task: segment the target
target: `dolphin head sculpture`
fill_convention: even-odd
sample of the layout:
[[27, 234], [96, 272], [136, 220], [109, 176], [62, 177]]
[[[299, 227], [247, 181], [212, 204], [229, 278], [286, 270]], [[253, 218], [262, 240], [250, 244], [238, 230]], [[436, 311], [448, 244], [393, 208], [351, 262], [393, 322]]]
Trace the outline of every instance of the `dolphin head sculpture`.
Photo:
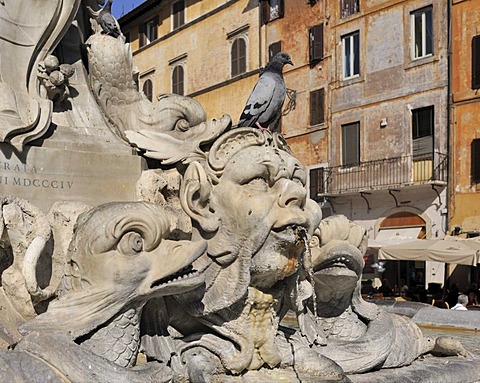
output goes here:
[[142, 202], [115, 202], [99, 206], [83, 214], [78, 218], [67, 256], [66, 271], [59, 290], [59, 298], [51, 303], [47, 311], [22, 327], [25, 332], [36, 329], [59, 331], [75, 339], [92, 331], [117, 315], [131, 308], [141, 309], [148, 300], [160, 296], [178, 294], [201, 286], [204, 282], [203, 270], [196, 270], [192, 264], [201, 255], [206, 251], [206, 241], [176, 241], [164, 239], [170, 234], [173, 218], [163, 209], [155, 205]]

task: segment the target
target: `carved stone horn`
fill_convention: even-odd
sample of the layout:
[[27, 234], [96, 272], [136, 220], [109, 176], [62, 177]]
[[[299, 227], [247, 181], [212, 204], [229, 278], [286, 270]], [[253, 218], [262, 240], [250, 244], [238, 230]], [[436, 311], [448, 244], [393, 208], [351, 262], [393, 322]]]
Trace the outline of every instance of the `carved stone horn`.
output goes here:
[[27, 290], [32, 297], [34, 304], [48, 299], [55, 294], [55, 287], [49, 286], [43, 290], [39, 287], [36, 275], [37, 264], [40, 257], [45, 248], [48, 238], [37, 236], [33, 240], [28, 247], [23, 260], [22, 272], [25, 279], [25, 285]]
[[[17, 230], [25, 226], [26, 217], [28, 217], [29, 225], [28, 229], [21, 233], [17, 233], [15, 241], [21, 241], [19, 249], [27, 249], [23, 255], [23, 261], [21, 258], [21, 252], [15, 252], [14, 258], [19, 257], [12, 262], [18, 265], [17, 271], [21, 267], [22, 276], [25, 282], [24, 286], [31, 298], [34, 305], [53, 296], [56, 288], [48, 287], [44, 289], [40, 288], [37, 278], [37, 264], [42, 254], [51, 235], [51, 227], [45, 214], [36, 207], [27, 201], [17, 197], [6, 196], [0, 199], [0, 234], [7, 230]], [[4, 215], [17, 216], [21, 215], [20, 221], [15, 221], [11, 228], [9, 229], [5, 223]], [[12, 208], [5, 210], [7, 205], [13, 205]], [[17, 290], [17, 294], [21, 293], [12, 286], [11, 290]], [[12, 284], [16, 284], [12, 279]], [[5, 280], [5, 284], [9, 284]], [[13, 295], [12, 299], [16, 299]], [[30, 240], [33, 236], [33, 240]]]

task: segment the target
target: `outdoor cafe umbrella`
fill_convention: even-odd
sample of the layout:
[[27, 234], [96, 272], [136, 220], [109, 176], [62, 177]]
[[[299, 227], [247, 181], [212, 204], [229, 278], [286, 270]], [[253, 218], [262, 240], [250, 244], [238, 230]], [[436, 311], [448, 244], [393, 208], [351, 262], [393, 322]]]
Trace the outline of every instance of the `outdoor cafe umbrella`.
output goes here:
[[381, 247], [378, 254], [378, 259], [383, 260], [431, 261], [476, 266], [479, 261], [480, 255], [480, 241], [473, 239], [464, 239], [456, 237], [446, 237], [441, 239], [418, 239], [394, 245]]

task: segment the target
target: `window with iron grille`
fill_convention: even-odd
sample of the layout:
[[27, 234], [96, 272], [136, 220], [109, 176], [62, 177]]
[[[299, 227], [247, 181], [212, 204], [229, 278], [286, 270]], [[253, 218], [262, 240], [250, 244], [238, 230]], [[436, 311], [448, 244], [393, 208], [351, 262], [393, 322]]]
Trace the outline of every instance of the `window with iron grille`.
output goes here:
[[152, 42], [157, 39], [157, 34], [159, 19], [157, 15], [156, 17], [141, 25], [140, 24], [139, 31], [140, 43], [140, 47], [150, 44]]
[[312, 126], [324, 123], [324, 88], [311, 92], [310, 93], [310, 126]]
[[340, 3], [340, 17], [343, 18], [347, 17], [358, 12], [359, 12], [359, 0], [341, 0]]
[[152, 80], [148, 79], [144, 82], [142, 89], [143, 91], [148, 100], [153, 101], [153, 84]]
[[360, 124], [361, 123], [357, 122], [342, 125], [342, 166], [354, 166], [360, 164]]
[[471, 160], [472, 178], [472, 182], [475, 183], [480, 183], [480, 138], [479, 138], [472, 140], [471, 151]]
[[180, 95], [184, 95], [184, 69], [182, 65], [178, 65], [173, 69], [172, 74], [172, 93], [174, 93]]
[[246, 72], [246, 43], [245, 39], [241, 38], [236, 38], [233, 42], [231, 50], [231, 76], [234, 77]]
[[346, 35], [342, 37], [343, 64], [343, 78], [347, 79], [359, 76], [360, 72], [360, 54], [359, 37], [359, 33], [357, 30], [356, 32]]
[[271, 60], [277, 53], [281, 52], [281, 41], [279, 41], [269, 45], [268, 52], [268, 61], [272, 61]]
[[478, 35], [473, 37], [472, 42], [472, 89], [480, 89], [480, 35]]
[[411, 13], [411, 38], [412, 44], [411, 51], [412, 59], [417, 59], [432, 55], [433, 53], [433, 7], [430, 6]]
[[434, 106], [430, 106], [412, 110], [412, 129], [413, 151], [413, 156], [415, 157], [428, 155], [433, 153], [434, 116]]
[[316, 63], [324, 58], [323, 38], [324, 40], [323, 33], [323, 24], [322, 24], [311, 27], [309, 33], [309, 43], [310, 63]]
[[261, 24], [265, 24], [279, 18], [284, 18], [284, 0], [261, 0], [259, 4], [260, 8], [261, 18]]
[[183, 0], [179, 0], [181, 1], [174, 2], [172, 5], [172, 12], [173, 26], [173, 30], [174, 30], [185, 24], [185, 1]]

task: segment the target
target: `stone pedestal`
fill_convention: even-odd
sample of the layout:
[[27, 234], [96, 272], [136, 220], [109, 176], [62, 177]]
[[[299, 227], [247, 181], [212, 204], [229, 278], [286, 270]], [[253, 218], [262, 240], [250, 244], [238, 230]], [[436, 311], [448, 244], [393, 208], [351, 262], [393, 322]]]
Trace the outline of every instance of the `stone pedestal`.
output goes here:
[[131, 150], [126, 146], [124, 153], [118, 152], [84, 151], [39, 147], [26, 147], [22, 153], [15, 152], [12, 146], [5, 144], [0, 144], [0, 194], [16, 196], [27, 200], [47, 213], [55, 201], [80, 201], [92, 206], [107, 202], [123, 200], [127, 201], [135, 199], [135, 185], [146, 165], [144, 158], [131, 154]]

